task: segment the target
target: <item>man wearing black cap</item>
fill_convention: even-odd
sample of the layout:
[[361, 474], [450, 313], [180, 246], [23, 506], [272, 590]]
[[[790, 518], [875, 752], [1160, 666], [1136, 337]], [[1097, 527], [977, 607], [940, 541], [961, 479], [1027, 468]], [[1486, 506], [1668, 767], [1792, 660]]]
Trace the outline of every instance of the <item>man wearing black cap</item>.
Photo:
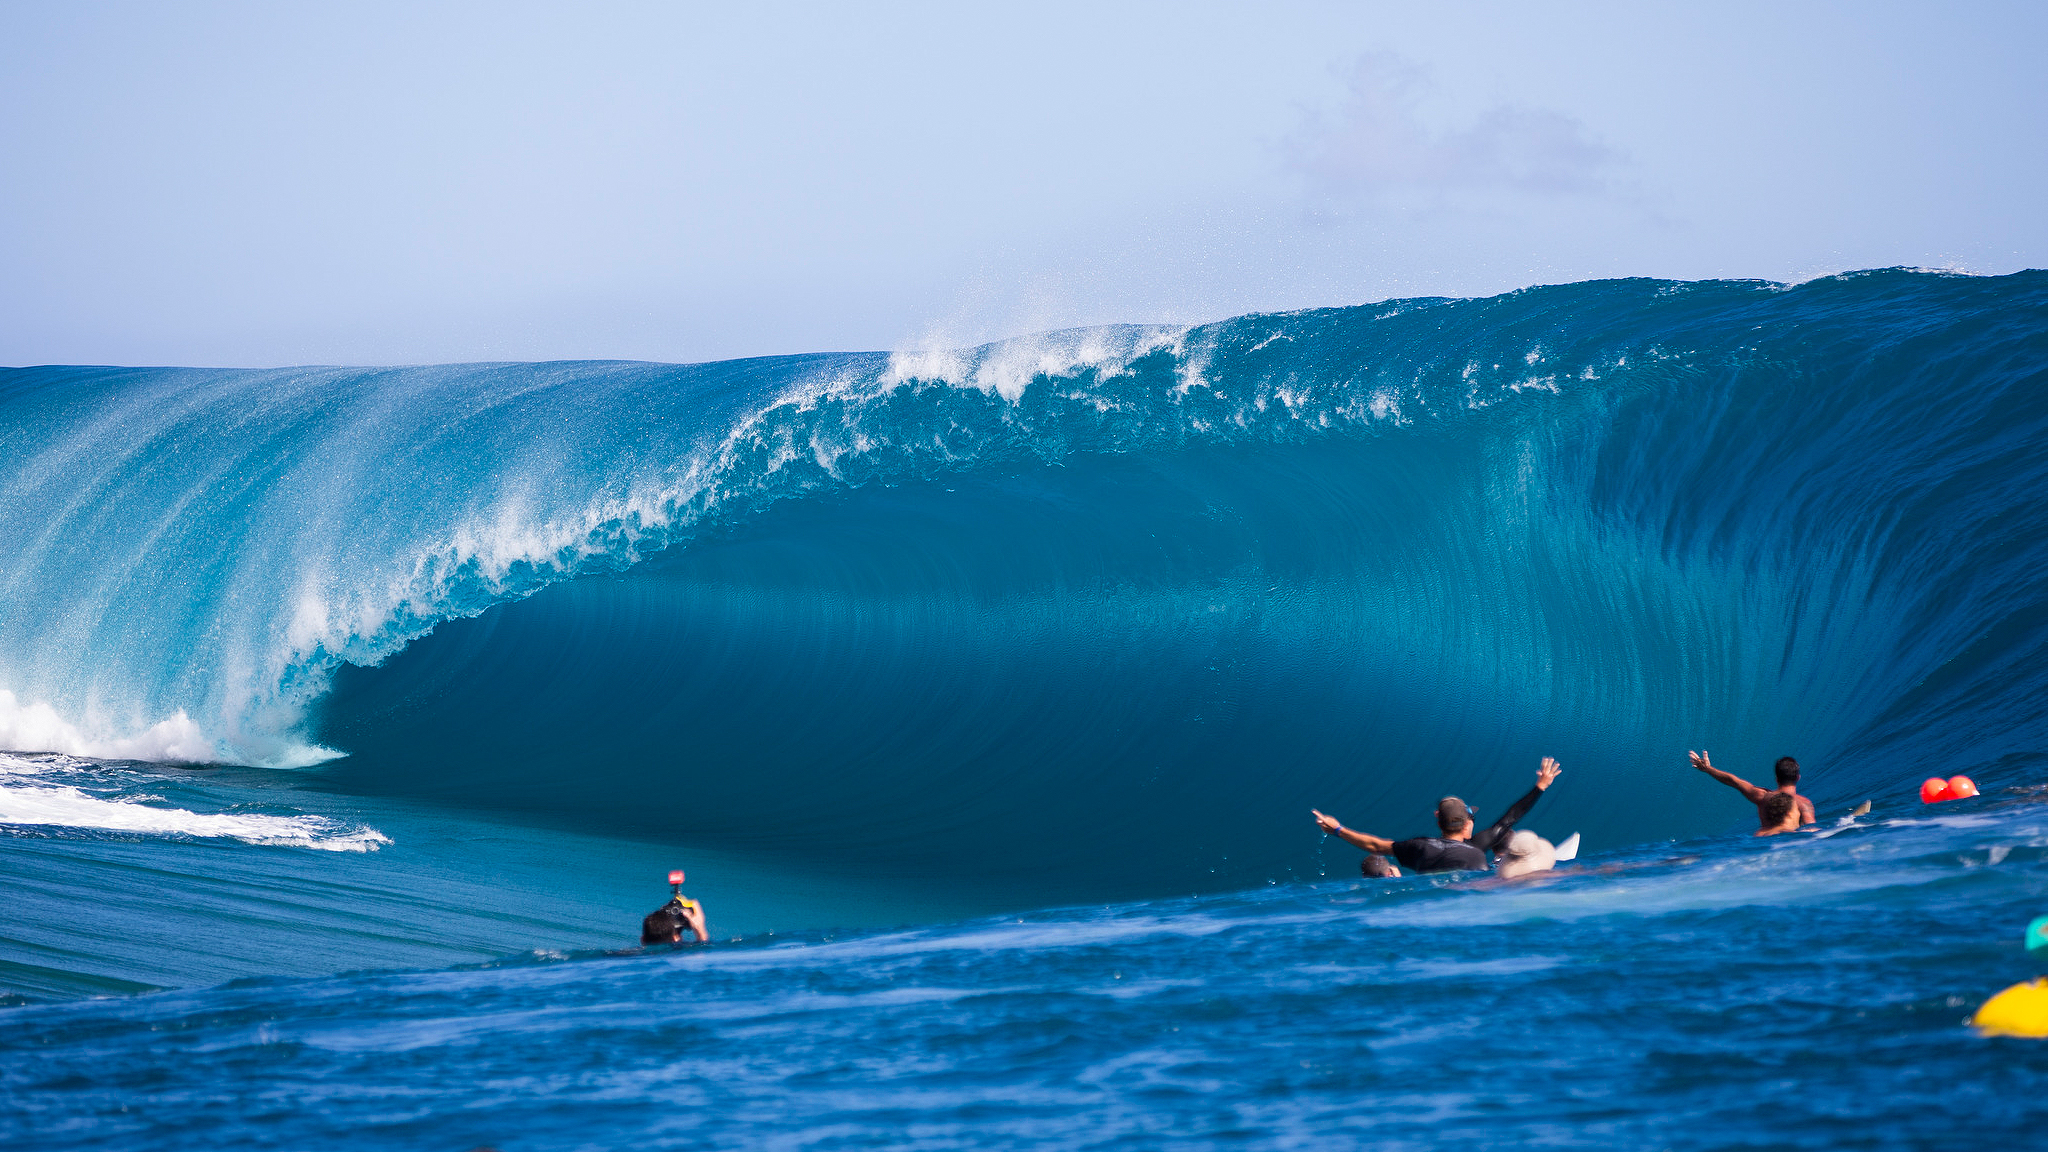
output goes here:
[[1561, 771], [1556, 759], [1543, 757], [1534, 787], [1489, 828], [1475, 832], [1472, 810], [1458, 797], [1446, 797], [1438, 803], [1436, 817], [1442, 835], [1414, 838], [1397, 842], [1345, 828], [1338, 819], [1311, 809], [1318, 826], [1371, 854], [1392, 854], [1402, 866], [1416, 872], [1487, 869], [1486, 851], [1506, 843], [1515, 823], [1526, 814]]

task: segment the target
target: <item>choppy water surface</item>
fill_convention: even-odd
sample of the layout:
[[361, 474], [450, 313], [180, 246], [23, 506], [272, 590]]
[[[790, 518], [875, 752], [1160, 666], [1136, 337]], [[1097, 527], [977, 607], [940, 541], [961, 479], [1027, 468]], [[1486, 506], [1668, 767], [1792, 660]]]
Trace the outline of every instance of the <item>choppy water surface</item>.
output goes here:
[[[2044, 1045], [1978, 1038], [1960, 1023], [1983, 997], [2029, 974], [2019, 930], [2048, 907], [2039, 798], [2048, 761], [2048, 273], [1983, 278], [1886, 269], [1805, 283], [1614, 281], [1157, 327], [1048, 333], [962, 351], [801, 356], [705, 365], [586, 363], [236, 370], [57, 367], [0, 369], [0, 1143], [17, 1146], [1195, 1145], [1435, 1147], [1450, 1139], [1605, 1147], [1974, 1147], [2038, 1143]], [[1366, 888], [1308, 826], [1311, 804], [1375, 833], [1417, 835], [1447, 792], [1497, 814], [1549, 754], [1567, 769], [1525, 826], [1587, 846], [1576, 871], [1504, 890], [1428, 878]], [[1685, 766], [1692, 747], [1756, 781], [1793, 753], [1827, 827], [1757, 842], [1740, 798]], [[679, 864], [710, 910], [716, 945], [690, 953], [618, 955]], [[1984, 797], [1925, 810], [1909, 801], [1923, 776], [1974, 775]]]
[[1599, 854], [1536, 884], [1422, 878], [1373, 885], [1336, 880], [1235, 894], [1045, 912], [899, 931], [742, 940], [691, 950], [521, 960], [428, 972], [240, 982], [226, 987], [13, 1009], [0, 1033], [0, 1136], [10, 1147], [416, 1147], [420, 1148], [1193, 1146], [1437, 1148], [1452, 1140], [1567, 1147], [2027, 1148], [2048, 1116], [2048, 1044], [1978, 1037], [1961, 1023], [1986, 993], [2030, 974], [2018, 931], [2048, 888], [2048, 812], [2035, 797], [1992, 797], [1766, 841], [1735, 837]]

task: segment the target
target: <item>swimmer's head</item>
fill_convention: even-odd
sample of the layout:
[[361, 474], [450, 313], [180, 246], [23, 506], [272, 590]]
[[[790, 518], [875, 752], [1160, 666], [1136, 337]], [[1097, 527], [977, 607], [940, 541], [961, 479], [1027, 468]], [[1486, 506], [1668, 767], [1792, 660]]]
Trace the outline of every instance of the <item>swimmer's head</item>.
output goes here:
[[1798, 784], [1800, 777], [1800, 769], [1797, 761], [1792, 757], [1787, 756], [1777, 759], [1775, 766], [1775, 774], [1777, 783], [1780, 787]]
[[1772, 793], [1759, 802], [1760, 828], [1758, 835], [1769, 835], [1797, 830], [1800, 825], [1800, 815], [1796, 799], [1793, 795], [1785, 793]]
[[677, 943], [681, 941], [682, 933], [687, 924], [674, 910], [676, 906], [672, 903], [643, 917], [642, 944]]
[[1442, 832], [1448, 835], [1470, 828], [1473, 822], [1471, 809], [1459, 798], [1452, 796], [1443, 798], [1437, 806], [1437, 822]]
[[1504, 879], [1552, 869], [1556, 863], [1555, 847], [1548, 841], [1532, 832], [1524, 830], [1515, 832], [1497, 853], [1496, 873]]
[[1368, 854], [1361, 862], [1361, 874], [1368, 878], [1399, 878], [1401, 874], [1400, 870], [1382, 854]]

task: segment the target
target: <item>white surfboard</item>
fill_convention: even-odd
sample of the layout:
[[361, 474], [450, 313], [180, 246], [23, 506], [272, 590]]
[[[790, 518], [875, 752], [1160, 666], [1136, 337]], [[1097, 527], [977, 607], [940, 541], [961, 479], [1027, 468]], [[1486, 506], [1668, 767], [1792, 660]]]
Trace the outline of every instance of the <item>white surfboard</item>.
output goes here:
[[1567, 862], [1575, 859], [1580, 846], [1580, 834], [1575, 832], [1555, 846], [1555, 860], [1559, 863]]

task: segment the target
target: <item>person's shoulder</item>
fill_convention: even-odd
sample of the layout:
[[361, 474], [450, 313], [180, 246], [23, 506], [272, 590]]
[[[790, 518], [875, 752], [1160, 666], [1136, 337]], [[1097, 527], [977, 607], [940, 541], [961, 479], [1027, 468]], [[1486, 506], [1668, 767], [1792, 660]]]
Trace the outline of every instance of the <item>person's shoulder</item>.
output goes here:
[[1428, 849], [1431, 837], [1415, 837], [1392, 842], [1390, 853], [1399, 862], [1411, 868], [1417, 867], [1416, 860]]

